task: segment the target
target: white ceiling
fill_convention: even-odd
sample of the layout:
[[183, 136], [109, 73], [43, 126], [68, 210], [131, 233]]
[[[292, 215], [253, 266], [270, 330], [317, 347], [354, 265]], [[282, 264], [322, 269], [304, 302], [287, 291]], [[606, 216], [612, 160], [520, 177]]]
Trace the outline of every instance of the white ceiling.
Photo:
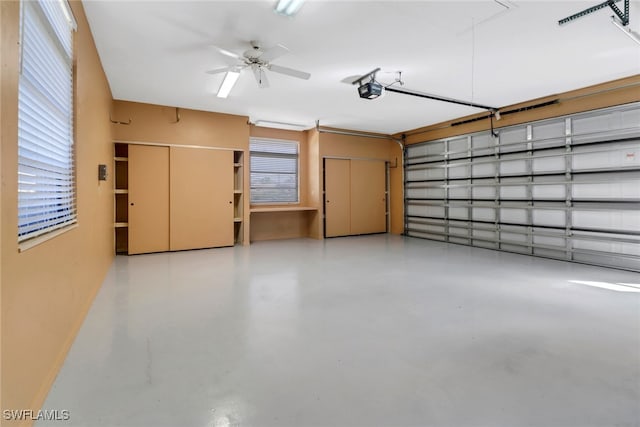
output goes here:
[[[376, 1], [307, 1], [294, 19], [274, 14], [274, 1], [125, 1], [83, 0], [87, 16], [114, 98], [118, 99], [249, 116], [252, 121], [265, 120], [313, 125], [317, 119], [324, 126], [388, 133], [404, 131], [482, 111], [474, 108], [390, 93], [374, 101], [359, 99], [355, 87], [342, 82], [346, 77], [361, 75], [381, 66], [378, 80], [389, 83], [395, 78], [393, 72], [401, 69], [406, 88], [498, 107], [640, 73], [640, 47], [611, 23], [612, 10], [604, 9], [560, 27], [557, 20], [596, 4], [601, 0], [577, 1]], [[234, 60], [217, 52], [211, 44], [239, 53], [247, 49], [249, 40], [259, 40], [265, 48], [281, 43], [292, 51], [273, 63], [306, 71], [313, 75], [306, 81], [269, 72], [270, 88], [259, 89], [249, 69], [245, 70], [227, 100], [214, 96], [224, 75], [207, 75], [205, 71], [234, 64]], [[631, 28], [640, 31], [640, 1], [631, 1]]]

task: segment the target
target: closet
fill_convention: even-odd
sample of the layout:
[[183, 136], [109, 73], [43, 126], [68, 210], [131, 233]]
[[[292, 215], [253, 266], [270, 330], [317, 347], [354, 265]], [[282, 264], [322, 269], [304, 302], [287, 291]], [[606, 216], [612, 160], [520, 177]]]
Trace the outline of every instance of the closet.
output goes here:
[[229, 246], [242, 239], [242, 168], [243, 152], [221, 149], [116, 143], [116, 182], [116, 252], [134, 254]]
[[324, 158], [324, 178], [325, 196], [324, 200], [325, 214], [325, 237], [333, 237], [362, 234], [383, 233], [387, 231], [387, 207], [386, 162], [378, 160], [330, 158]]

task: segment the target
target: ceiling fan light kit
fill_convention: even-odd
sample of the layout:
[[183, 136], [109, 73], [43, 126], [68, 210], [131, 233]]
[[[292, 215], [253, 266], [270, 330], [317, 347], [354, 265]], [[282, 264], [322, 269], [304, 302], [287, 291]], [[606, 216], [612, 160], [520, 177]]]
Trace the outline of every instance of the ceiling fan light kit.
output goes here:
[[230, 92], [234, 86], [238, 79], [240, 75], [240, 71], [229, 70], [231, 71], [227, 71], [223, 80], [217, 93], [217, 97], [222, 98], [227, 98]]
[[260, 88], [268, 88], [269, 84], [266, 71], [269, 71], [297, 78], [306, 80], [310, 78], [310, 74], [302, 71], [278, 65], [272, 63], [272, 61], [288, 53], [289, 49], [282, 45], [278, 44], [266, 50], [262, 49], [257, 41], [250, 41], [251, 48], [242, 53], [242, 55], [214, 46], [220, 53], [226, 56], [231, 57], [241, 62], [240, 64], [206, 71], [207, 74], [211, 74], [226, 73], [224, 81], [222, 83], [218, 92], [218, 97], [222, 98], [226, 98], [237, 80], [242, 70], [250, 67], [257, 83]]
[[276, 13], [281, 15], [290, 17], [295, 15], [300, 9], [304, 2], [304, 0], [279, 0], [276, 5], [274, 9]]

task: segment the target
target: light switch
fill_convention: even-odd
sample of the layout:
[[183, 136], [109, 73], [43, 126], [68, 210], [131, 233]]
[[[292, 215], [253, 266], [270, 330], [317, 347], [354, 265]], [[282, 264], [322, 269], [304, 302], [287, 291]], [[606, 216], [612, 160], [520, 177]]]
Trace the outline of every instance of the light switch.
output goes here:
[[98, 179], [101, 181], [106, 181], [107, 179], [107, 165], [105, 164], [99, 164], [98, 171]]

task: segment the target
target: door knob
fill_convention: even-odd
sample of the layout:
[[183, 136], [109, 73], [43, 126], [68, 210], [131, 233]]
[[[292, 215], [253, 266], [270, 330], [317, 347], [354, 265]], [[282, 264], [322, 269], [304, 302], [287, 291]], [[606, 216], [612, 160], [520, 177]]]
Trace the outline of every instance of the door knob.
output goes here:
[[134, 206], [134, 203], [132, 202], [129, 204], [132, 206]]

